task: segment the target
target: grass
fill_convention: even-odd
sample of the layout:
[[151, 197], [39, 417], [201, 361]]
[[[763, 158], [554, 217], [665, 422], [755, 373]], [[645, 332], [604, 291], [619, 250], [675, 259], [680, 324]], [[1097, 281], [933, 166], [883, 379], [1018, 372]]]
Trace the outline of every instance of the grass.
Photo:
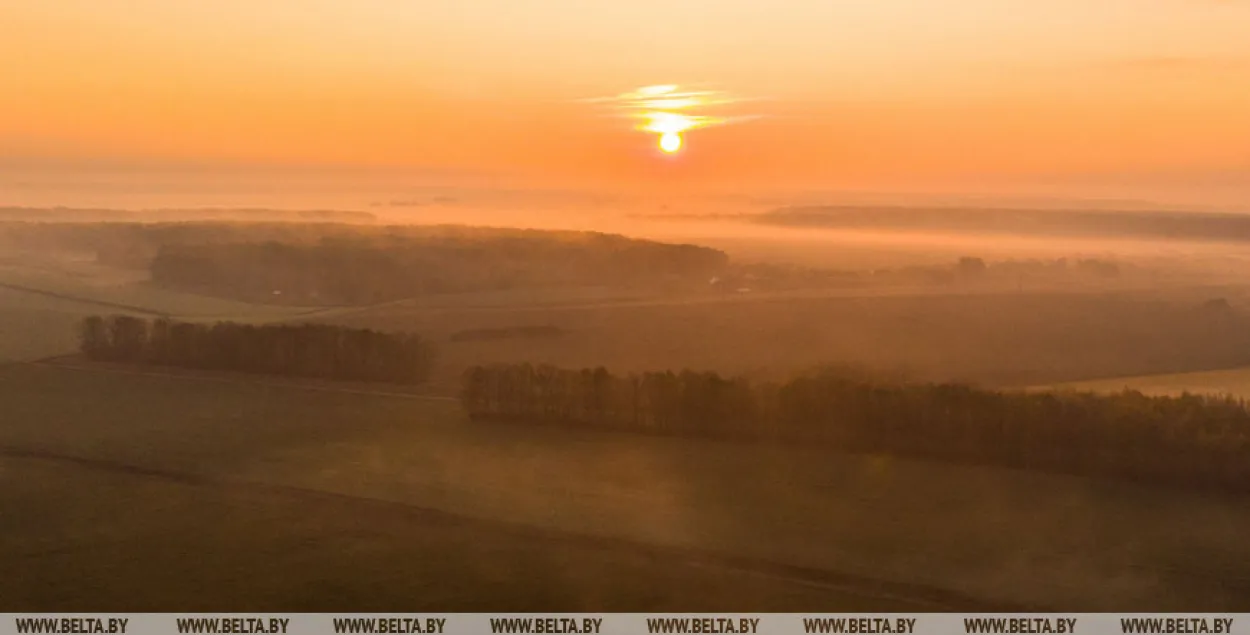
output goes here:
[[[11, 366], [0, 370], [0, 447], [95, 461], [109, 474], [80, 463], [9, 457], [0, 460], [6, 484], [0, 564], [17, 572], [0, 597], [19, 606], [68, 606], [85, 598], [130, 598], [129, 610], [230, 610], [263, 605], [271, 610], [420, 608], [535, 610], [914, 610], [856, 590], [815, 589], [792, 581], [707, 569], [558, 536], [588, 536], [839, 572], [852, 578], [935, 587], [994, 602], [1080, 610], [1236, 610], [1250, 593], [1250, 508], [1245, 499], [1017, 472], [714, 442], [469, 423], [455, 404], [295, 387], [79, 370], [49, 366]], [[373, 507], [328, 502], [321, 493], [432, 510], [482, 522], [429, 522]], [[276, 498], [265, 487], [320, 493]], [[186, 563], [210, 551], [221, 554], [211, 566]], [[499, 527], [542, 528], [537, 534]]]

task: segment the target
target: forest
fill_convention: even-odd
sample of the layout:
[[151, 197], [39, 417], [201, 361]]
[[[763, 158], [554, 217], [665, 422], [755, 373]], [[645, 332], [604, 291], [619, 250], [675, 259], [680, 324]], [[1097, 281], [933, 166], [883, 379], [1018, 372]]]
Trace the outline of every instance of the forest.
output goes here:
[[724, 288], [776, 291], [828, 288], [865, 288], [891, 286], [953, 286], [963, 283], [996, 284], [1000, 286], [1014, 286], [1027, 280], [1031, 286], [1054, 286], [1093, 281], [1115, 281], [1134, 269], [1109, 259], [1093, 258], [1020, 259], [993, 262], [974, 256], [964, 256], [947, 263], [874, 268], [870, 270], [844, 270], [770, 262], [734, 262], [718, 277], [716, 284]]
[[1104, 237], [1208, 241], [1250, 241], [1250, 219], [1242, 214], [1188, 211], [1095, 209], [1089, 210], [1006, 209], [939, 207], [825, 206], [792, 206], [747, 216], [751, 221], [764, 225], [840, 229], [875, 229], [1014, 234], [1036, 236], [1099, 236]]
[[597, 232], [553, 231], [457, 226], [385, 226], [332, 223], [227, 223], [223, 222], [91, 223], [0, 223], [0, 249], [74, 252], [93, 256], [101, 265], [149, 271], [153, 283], [171, 289], [266, 304], [354, 305], [367, 304], [436, 293], [570, 286], [645, 286], [649, 288], [707, 286], [708, 279], [728, 267], [729, 257], [719, 250], [694, 245], [665, 243]]
[[351, 238], [324, 239], [316, 244], [248, 243], [196, 245], [169, 245], [161, 248], [151, 265], [152, 280], [161, 286], [255, 301], [281, 296], [284, 301], [314, 304], [368, 304], [438, 293], [568, 286], [622, 286], [673, 283], [706, 286], [707, 279], [725, 267], [729, 258], [722, 252], [697, 246], [665, 244], [597, 234], [574, 242], [540, 236], [483, 238], [469, 240], [400, 238], [380, 241]]
[[151, 321], [131, 316], [117, 315], [108, 317], [88, 316], [80, 324], [81, 353], [93, 360], [284, 375], [408, 384], [419, 384], [426, 380], [432, 367], [434, 352], [430, 344], [415, 334], [382, 332], [328, 325], [304, 324], [253, 325], [230, 322], [211, 324], [183, 322], [160, 318]]
[[1242, 400], [1202, 396], [1156, 397], [1130, 391], [1107, 395], [1071, 392], [992, 391], [959, 384], [910, 383], [834, 370], [809, 373], [784, 382], [756, 382], [705, 372], [651, 372], [618, 377], [603, 368], [572, 370], [525, 363], [471, 367], [464, 374], [462, 402], [471, 418], [542, 424], [555, 424], [827, 446], [843, 452], [879, 454], [1220, 489], [1250, 490], [1250, 410]]
[[367, 212], [328, 210], [290, 210], [259, 208], [170, 208], [135, 210], [60, 207], [46, 208], [3, 206], [0, 210], [0, 221], [16, 221], [74, 223], [113, 221], [162, 221], [166, 222], [191, 221], [310, 222], [372, 223], [377, 220], [376, 216]]
[[231, 222], [209, 221], [165, 222], [0, 222], [0, 248], [20, 252], [65, 253], [93, 259], [102, 266], [146, 272], [154, 283], [169, 290], [270, 305], [320, 306], [367, 305], [433, 294], [569, 287], [613, 287], [691, 293], [869, 288], [891, 286], [949, 287], [967, 285], [1034, 288], [1116, 280], [1135, 271], [1116, 262], [1087, 258], [990, 262], [971, 256], [946, 263], [854, 270], [842, 270], [731, 257], [721, 250], [701, 246], [660, 242], [594, 232], [530, 230], [460, 226], [389, 226], [327, 222]]

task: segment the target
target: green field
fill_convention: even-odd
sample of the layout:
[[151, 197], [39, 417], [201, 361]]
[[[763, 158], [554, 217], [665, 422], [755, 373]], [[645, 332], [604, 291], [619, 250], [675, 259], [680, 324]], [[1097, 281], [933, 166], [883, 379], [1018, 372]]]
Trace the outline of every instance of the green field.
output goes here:
[[1063, 607], [1067, 610], [1234, 610], [1250, 595], [1250, 505], [1243, 499], [1046, 475], [724, 443], [469, 423], [454, 402], [256, 383], [18, 364], [0, 369], [0, 474], [5, 478], [2, 565], [11, 573], [0, 595], [13, 609], [84, 607], [91, 599], [112, 610], [362, 609], [669, 610], [908, 610], [938, 605]]

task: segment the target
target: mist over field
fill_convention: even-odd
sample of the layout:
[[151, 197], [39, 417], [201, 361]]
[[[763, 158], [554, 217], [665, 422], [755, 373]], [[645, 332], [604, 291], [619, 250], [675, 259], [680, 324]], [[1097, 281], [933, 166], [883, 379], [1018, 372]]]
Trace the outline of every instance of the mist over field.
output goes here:
[[[1226, 610], [1240, 608], [1250, 556], [1243, 548], [1246, 442], [1243, 376], [1250, 365], [1250, 296], [1238, 216], [1143, 208], [1094, 212], [1036, 208], [806, 207], [800, 224], [776, 201], [697, 199], [684, 205], [446, 188], [352, 207], [180, 204], [132, 207], [0, 207], [0, 387], [8, 407], [0, 445], [0, 468], [37, 477], [8, 494], [11, 504], [40, 519], [40, 548], [11, 522], [8, 562], [41, 584], [5, 587], [11, 609], [115, 606], [135, 610], [391, 610], [404, 590], [441, 588], [420, 605], [441, 610], [935, 610], [1036, 607]], [[198, 595], [199, 584], [239, 585], [229, 565], [167, 580], [159, 594], [137, 587], [187, 554], [208, 549], [269, 563], [271, 573], [228, 592]], [[111, 570], [116, 590], [104, 595], [56, 576], [50, 550], [91, 551], [88, 579]], [[88, 480], [103, 497], [127, 496], [133, 511], [125, 520], [84, 501], [50, 512], [41, 500], [79, 501], [70, 491]], [[382, 591], [356, 582], [395, 562], [429, 563], [435, 551], [441, 563]], [[275, 511], [271, 520], [200, 522], [190, 518], [261, 504]], [[89, 547], [110, 536], [159, 536], [157, 549], [106, 551]], [[280, 590], [279, 579], [310, 573], [321, 572], [307, 591]], [[370, 518], [369, 529], [349, 529], [332, 519], [344, 513]], [[522, 571], [540, 571], [538, 587], [515, 587]], [[158, 511], [174, 505], [186, 521], [174, 522]], [[513, 546], [518, 531], [541, 548]]]
[[1250, 2], [712, 1], [375, 0], [227, 2], [5, 0], [0, 6], [0, 613], [685, 613], [1136, 613], [1250, 612], [1250, 59]]

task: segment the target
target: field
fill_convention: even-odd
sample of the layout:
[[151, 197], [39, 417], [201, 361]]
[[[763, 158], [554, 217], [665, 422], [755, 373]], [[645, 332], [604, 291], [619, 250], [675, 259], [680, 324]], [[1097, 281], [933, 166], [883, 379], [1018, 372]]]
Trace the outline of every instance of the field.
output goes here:
[[[946, 290], [775, 295], [681, 300], [665, 299], [538, 306], [433, 306], [404, 303], [321, 318], [334, 323], [387, 330], [415, 330], [440, 343], [440, 385], [454, 387], [462, 369], [472, 364], [500, 361], [546, 362], [569, 367], [606, 366], [616, 371], [693, 368], [779, 377], [823, 364], [854, 364], [901, 372], [918, 379], [952, 380], [1012, 386], [1156, 372], [1228, 367], [1250, 363], [1250, 332], [1240, 320], [1202, 311], [1203, 301], [1218, 296], [1243, 306], [1246, 289], [1217, 287], [1176, 290], [1165, 297], [1157, 293], [959, 293]], [[449, 342], [450, 335], [461, 330], [530, 327], [555, 326], [568, 334], [538, 341]]]
[[[479, 362], [524, 361], [630, 370], [690, 367], [777, 377], [822, 364], [858, 364], [928, 378], [1013, 386], [1250, 365], [1250, 331], [1240, 317], [1250, 293], [1236, 286], [1140, 291], [1007, 292], [957, 288], [687, 296], [592, 288], [452, 294], [359, 307], [271, 307], [166, 292], [129, 273], [84, 261], [26, 259], [0, 264], [0, 565], [13, 574], [0, 583], [0, 610], [636, 610], [829, 611], [1050, 608], [1070, 610], [1234, 610], [1250, 595], [1250, 506], [1245, 499], [1049, 475], [776, 447], [468, 422], [453, 398], [463, 368]], [[315, 321], [421, 333], [439, 347], [435, 382], [414, 389], [154, 368], [126, 368], [47, 358], [73, 352], [81, 317], [116, 312], [194, 320]], [[1085, 388], [1136, 386], [1237, 388], [1238, 370], [1073, 384]], [[541, 326], [548, 337], [454, 338], [475, 330], [524, 333]], [[1229, 310], [1208, 307], [1213, 298], [1226, 298]]]
[[55, 460], [0, 457], [0, 472], [15, 482], [2, 495], [7, 515], [23, 521], [4, 523], [3, 566], [10, 575], [0, 585], [3, 611], [58, 611], [132, 612], [165, 611], [232, 612], [405, 611], [558, 611], [612, 607], [624, 610], [799, 610], [817, 606], [829, 610], [915, 608], [933, 606], [805, 583], [780, 581], [765, 574], [665, 558], [644, 550], [623, 549], [444, 516], [424, 510], [321, 495], [251, 487], [215, 487], [183, 483], [183, 479]]
[[468, 423], [453, 401], [398, 395], [374, 395], [257, 383], [23, 364], [1, 368], [0, 474], [4, 475], [3, 553], [5, 610], [75, 606], [91, 601], [114, 610], [349, 609], [494, 608], [582, 610], [797, 610], [906, 610], [947, 607], [1062, 606], [1070, 610], [1231, 610], [1250, 592], [1250, 549], [1242, 538], [1250, 517], [1245, 501], [1034, 474], [741, 445]]
[[168, 291], [151, 286], [142, 275], [102, 266], [83, 259], [28, 256], [0, 260], [0, 363], [36, 359], [73, 352], [77, 347], [76, 328], [82, 317], [93, 314], [128, 313], [149, 317], [164, 315], [193, 320], [230, 319], [240, 321], [265, 321], [295, 317], [300, 314], [322, 311], [316, 308], [289, 308], [253, 305]]
[[75, 332], [77, 321], [90, 311], [78, 303], [0, 288], [0, 364], [7, 362], [36, 359], [68, 352], [76, 347]]
[[[1240, 315], [1250, 304], [1250, 289], [1242, 285], [1171, 287], [1142, 290], [1073, 289], [1062, 291], [984, 289], [971, 284], [763, 293], [729, 293], [676, 296], [654, 289], [562, 288], [443, 294], [360, 307], [290, 307], [250, 304], [170, 291], [150, 285], [145, 274], [99, 265], [85, 256], [24, 254], [0, 261], [0, 360], [29, 359], [72, 351], [74, 321], [86, 314], [123, 312], [196, 321], [324, 321], [356, 327], [417, 332], [437, 343], [440, 361], [434, 388], [448, 394], [456, 389], [461, 371], [472, 364], [500, 361], [548, 362], [571, 367], [603, 365], [618, 371], [691, 368], [779, 377], [824, 364], [860, 365], [901, 373], [921, 380], [953, 380], [1000, 386], [1022, 386], [1115, 377], [1236, 367], [1250, 364], [1250, 322]], [[463, 331], [537, 328], [562, 331], [557, 337], [453, 341]], [[1204, 310], [1205, 302], [1223, 299], [1233, 313]]]
[[19, 257], [8, 257], [0, 260], [0, 287], [93, 306], [98, 310], [114, 310], [202, 319], [271, 319], [295, 316], [320, 307], [287, 307], [250, 304], [167, 290], [150, 285], [146, 272], [126, 270], [100, 265], [87, 256], [70, 254], [44, 255], [23, 254]]

